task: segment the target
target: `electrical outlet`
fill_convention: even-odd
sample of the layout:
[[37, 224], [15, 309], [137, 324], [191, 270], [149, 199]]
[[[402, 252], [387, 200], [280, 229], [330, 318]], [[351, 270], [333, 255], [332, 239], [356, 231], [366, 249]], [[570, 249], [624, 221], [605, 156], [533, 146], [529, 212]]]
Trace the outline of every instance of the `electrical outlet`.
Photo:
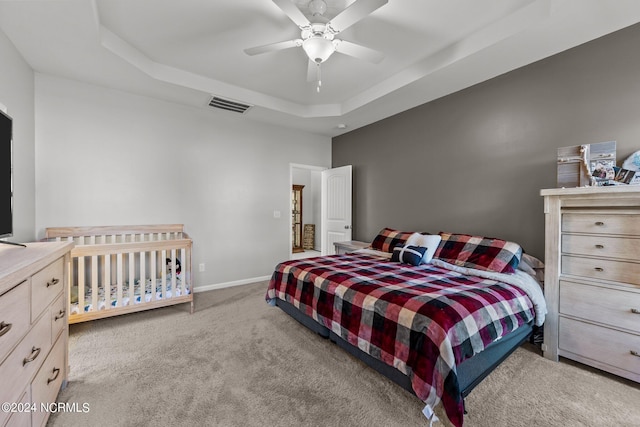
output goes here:
[[281, 216], [281, 212], [278, 210], [274, 210], [273, 213], [273, 217], [276, 218], [280, 218]]
[[199, 272], [204, 272], [205, 270], [205, 263], [200, 263], [199, 266]]

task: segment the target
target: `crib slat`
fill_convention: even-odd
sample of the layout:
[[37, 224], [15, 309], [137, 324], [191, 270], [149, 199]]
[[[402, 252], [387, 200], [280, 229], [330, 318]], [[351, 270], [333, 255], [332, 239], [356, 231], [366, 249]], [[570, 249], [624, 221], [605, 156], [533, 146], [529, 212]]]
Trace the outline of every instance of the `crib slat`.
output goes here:
[[117, 291], [116, 297], [117, 303], [117, 307], [122, 307], [123, 289], [123, 254], [119, 252], [116, 256], [116, 265], [117, 287]]
[[84, 309], [85, 303], [84, 299], [85, 293], [85, 257], [78, 257], [77, 262], [77, 287], [78, 305], [79, 313], [84, 313]]
[[140, 256], [139, 260], [140, 270], [140, 303], [142, 304], [146, 302], [146, 252], [140, 252], [139, 256]]
[[105, 255], [101, 257], [103, 265], [103, 281], [102, 283], [104, 291], [105, 305], [104, 309], [108, 311], [111, 307], [110, 303], [111, 297], [111, 255]]
[[172, 248], [171, 253], [171, 295], [172, 297], [176, 297], [177, 287], [177, 283], [176, 270], [177, 266], [176, 259], [176, 250]]
[[186, 272], [188, 271], [187, 266], [186, 251], [184, 248], [180, 250], [180, 258], [182, 262], [181, 281], [181, 291], [180, 295], [184, 296], [185, 294], [186, 296], [185, 288], [185, 284]]
[[151, 269], [150, 276], [152, 282], [151, 287], [151, 301], [156, 301], [157, 275], [157, 251], [151, 251], [150, 266]]
[[91, 299], [93, 310], [99, 310], [98, 303], [99, 286], [98, 277], [98, 256], [91, 256], [91, 281], [90, 285], [92, 294]]
[[129, 270], [129, 304], [132, 305], [135, 303], [135, 253], [130, 251], [129, 256], [129, 262], [128, 266]]
[[162, 264], [163, 268], [162, 269], [161, 276], [162, 292], [160, 297], [162, 298], [166, 298], [167, 287], [166, 266], [166, 261], [167, 253], [166, 249], [161, 251], [162, 257]]

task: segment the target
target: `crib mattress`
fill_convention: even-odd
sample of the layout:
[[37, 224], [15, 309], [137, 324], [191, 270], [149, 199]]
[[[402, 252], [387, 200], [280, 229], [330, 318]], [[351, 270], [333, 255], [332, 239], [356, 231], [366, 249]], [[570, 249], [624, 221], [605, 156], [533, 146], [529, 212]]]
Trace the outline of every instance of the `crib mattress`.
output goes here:
[[[172, 281], [167, 278], [166, 285], [166, 294], [163, 296], [162, 287], [162, 280], [157, 278], [154, 290], [152, 281], [148, 279], [143, 293], [142, 287], [139, 281], [134, 285], [134, 299], [133, 304], [138, 304], [152, 301], [153, 294], [155, 291], [155, 299], [160, 300], [166, 298], [177, 297], [190, 294], [190, 290], [186, 284], [183, 292], [181, 280], [176, 280], [176, 288], [174, 291]], [[122, 303], [119, 304], [117, 298], [117, 283], [110, 286], [109, 298], [105, 297], [104, 287], [98, 287], [98, 303], [97, 310], [93, 306], [93, 293], [92, 289], [86, 289], [84, 299], [84, 313], [106, 309], [107, 303], [112, 308], [127, 306], [131, 304], [129, 283], [122, 284]], [[77, 296], [72, 295], [70, 309], [72, 315], [81, 313]]]

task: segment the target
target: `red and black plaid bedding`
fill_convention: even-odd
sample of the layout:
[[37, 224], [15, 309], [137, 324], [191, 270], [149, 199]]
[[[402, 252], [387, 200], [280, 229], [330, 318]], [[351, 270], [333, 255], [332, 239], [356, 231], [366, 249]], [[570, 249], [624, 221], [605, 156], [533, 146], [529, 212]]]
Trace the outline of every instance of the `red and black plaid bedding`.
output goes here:
[[464, 360], [478, 353], [491, 343], [534, 318], [533, 304], [523, 291], [514, 286], [483, 278], [465, 275], [427, 264], [416, 266], [391, 262], [381, 258], [359, 254], [347, 254], [288, 261], [279, 264], [271, 278], [266, 297], [268, 301], [277, 298], [288, 302], [356, 347], [408, 375], [417, 396], [433, 407], [441, 400], [448, 418], [456, 427], [463, 424], [463, 402], [458, 385], [455, 366]]

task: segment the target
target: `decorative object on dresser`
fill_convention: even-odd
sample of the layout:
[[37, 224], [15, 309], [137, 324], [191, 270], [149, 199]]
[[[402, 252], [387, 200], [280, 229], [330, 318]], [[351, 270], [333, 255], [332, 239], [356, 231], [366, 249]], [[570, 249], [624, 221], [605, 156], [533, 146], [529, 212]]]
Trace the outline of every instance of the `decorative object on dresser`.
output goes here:
[[[0, 247], [0, 377], [2, 385], [0, 389], [0, 400], [8, 411], [0, 411], [0, 426], [43, 426], [48, 418], [47, 405], [55, 402], [59, 391], [66, 381], [68, 370], [68, 329], [66, 305], [69, 252], [73, 246], [71, 242], [29, 243], [24, 247]], [[36, 408], [30, 412], [24, 408]]]
[[334, 242], [335, 252], [337, 254], [346, 254], [357, 250], [366, 248], [370, 246], [370, 243], [352, 240], [350, 241]]
[[545, 265], [545, 294], [549, 312], [545, 321], [543, 351], [546, 358], [556, 361], [562, 356], [635, 381], [640, 383], [640, 188], [631, 186], [543, 189], [546, 234]]
[[625, 160], [622, 164], [622, 168], [628, 170], [636, 172], [633, 178], [630, 183], [632, 185], [640, 185], [640, 151], [636, 151], [628, 157]]
[[192, 263], [191, 258], [192, 241], [180, 223], [159, 225], [72, 227], [46, 228], [46, 240], [75, 242], [75, 246], [71, 253], [69, 323], [75, 323], [188, 302], [193, 313]]
[[601, 179], [613, 179], [613, 177], [601, 176], [593, 171], [603, 171], [614, 168], [616, 161], [616, 141], [610, 141], [598, 143], [557, 148], [557, 187], [570, 187], [589, 186], [594, 184], [594, 180]]

